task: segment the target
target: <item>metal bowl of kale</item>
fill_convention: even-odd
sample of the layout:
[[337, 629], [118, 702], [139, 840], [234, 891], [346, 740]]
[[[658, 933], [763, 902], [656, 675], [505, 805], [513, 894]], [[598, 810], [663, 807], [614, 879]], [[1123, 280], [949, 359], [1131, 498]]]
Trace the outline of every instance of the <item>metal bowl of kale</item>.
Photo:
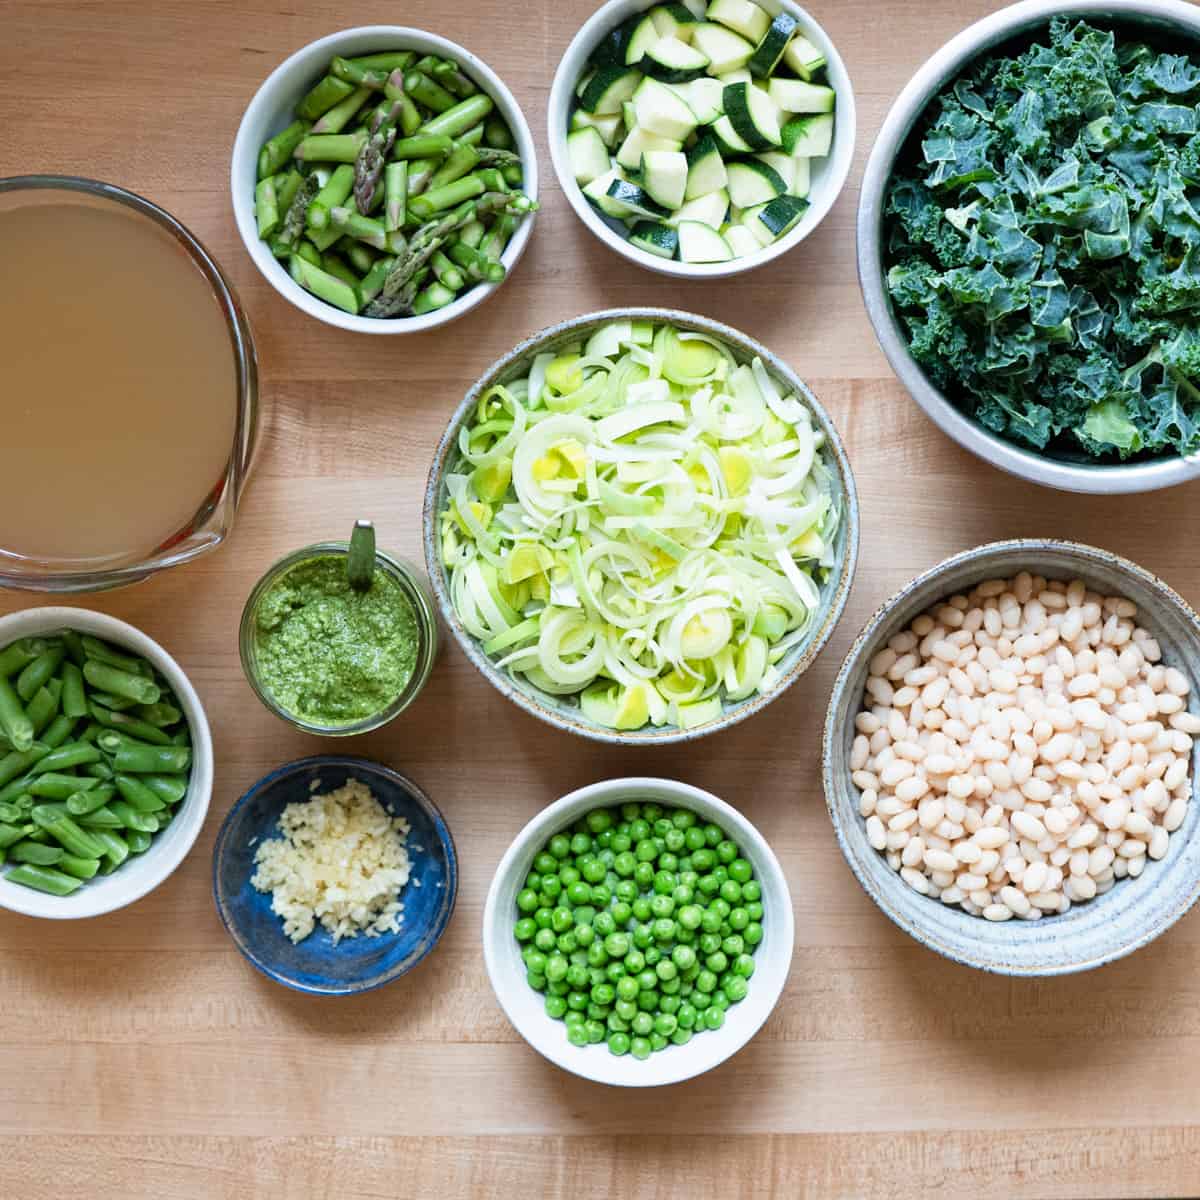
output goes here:
[[928, 415], [956, 441], [999, 468], [1046, 486], [1086, 493], [1139, 492], [1200, 478], [1200, 7], [1180, 0], [1026, 0], [980, 20], [941, 48], [902, 91], [883, 124], [865, 171], [858, 216], [858, 271], [868, 311], [892, 368]]

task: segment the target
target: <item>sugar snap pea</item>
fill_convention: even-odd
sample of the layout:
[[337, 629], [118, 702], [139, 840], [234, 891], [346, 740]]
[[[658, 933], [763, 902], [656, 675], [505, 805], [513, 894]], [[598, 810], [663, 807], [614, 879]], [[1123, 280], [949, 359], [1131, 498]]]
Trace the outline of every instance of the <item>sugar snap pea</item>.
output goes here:
[[59, 862], [65, 853], [61, 847], [41, 844], [27, 839], [8, 847], [8, 857], [11, 861], [42, 866], [53, 866]]
[[83, 669], [85, 679], [91, 686], [140, 703], [156, 703], [161, 697], [161, 690], [153, 681], [140, 674], [122, 669], [90, 658]]
[[44, 867], [23, 863], [7, 873], [5, 877], [8, 882], [19, 884], [60, 897], [69, 895], [83, 885], [83, 880], [50, 867]]

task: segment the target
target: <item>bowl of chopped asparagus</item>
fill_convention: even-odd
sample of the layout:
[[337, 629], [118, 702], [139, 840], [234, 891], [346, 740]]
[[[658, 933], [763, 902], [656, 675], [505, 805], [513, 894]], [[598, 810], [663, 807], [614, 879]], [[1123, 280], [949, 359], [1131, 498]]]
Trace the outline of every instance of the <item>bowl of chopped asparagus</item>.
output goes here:
[[537, 163], [530, 128], [508, 88], [488, 66], [464, 48], [434, 34], [397, 26], [367, 26], [335, 33], [303, 47], [277, 67], [256, 92], [242, 119], [232, 153], [231, 184], [235, 220], [247, 250], [269, 283], [290, 303], [329, 325], [366, 333], [416, 333], [459, 318], [492, 295], [515, 265], [528, 242], [537, 205]]

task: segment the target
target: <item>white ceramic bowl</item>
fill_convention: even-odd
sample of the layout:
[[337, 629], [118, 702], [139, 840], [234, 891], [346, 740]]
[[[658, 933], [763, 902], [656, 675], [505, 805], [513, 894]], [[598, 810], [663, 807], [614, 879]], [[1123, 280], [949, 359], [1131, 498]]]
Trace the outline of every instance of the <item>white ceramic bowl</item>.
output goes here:
[[[321, 301], [300, 287], [257, 234], [254, 210], [254, 191], [259, 151], [263, 143], [291, 123], [295, 104], [325, 73], [331, 58], [406, 49], [453, 59], [490, 96], [511, 130], [524, 172], [523, 191], [535, 202], [539, 191], [535, 145], [525, 117], [505, 84], [483, 61], [464, 48], [438, 35], [402, 26], [380, 25], [359, 27], [328, 35], [298, 50], [273, 71], [256, 92], [241, 121], [232, 152], [231, 189], [236, 223], [245, 247], [264, 277], [286, 300], [317, 319], [343, 329], [374, 334], [417, 333], [454, 321], [487, 299], [505, 283], [475, 285], [446, 307], [420, 316], [386, 319], [351, 315]], [[523, 218], [500, 259], [511, 275], [531, 236], [536, 211]]]
[[598, 8], [577, 33], [561, 59], [554, 76], [548, 107], [548, 129], [552, 161], [560, 185], [579, 218], [602, 242], [631, 261], [653, 271], [682, 278], [709, 279], [735, 275], [766, 264], [795, 247], [817, 227], [830, 210], [846, 182], [853, 159], [856, 124], [855, 100], [850, 78], [842, 58], [824, 30], [807, 11], [791, 0], [754, 0], [772, 15], [785, 11], [798, 20], [802, 33], [824, 53], [828, 63], [826, 75], [836, 94], [834, 143], [829, 157], [814, 160], [808, 208], [795, 228], [786, 236], [753, 255], [723, 263], [693, 264], [663, 259], [636, 248], [619, 230], [623, 227], [600, 214], [584, 196], [571, 171], [566, 142], [575, 87], [584, 72], [589, 57], [604, 35], [634, 14], [654, 6], [662, 0], [611, 0]]
[[172, 874], [192, 847], [205, 820], [211, 796], [213, 777], [213, 753], [209, 723], [199, 698], [180, 666], [161, 646], [135, 627], [106, 614], [73, 607], [42, 607], [23, 611], [0, 618], [0, 648], [21, 638], [41, 636], [68, 628], [101, 638], [149, 660], [169, 683], [187, 720], [191, 734], [193, 758], [188, 792], [176, 817], [145, 853], [131, 858], [110, 876], [98, 876], [67, 897], [57, 897], [7, 882], [0, 871], [0, 907], [30, 916], [57, 919], [72, 919], [96, 916], [127, 906], [153, 890]]
[[[747, 1044], [773, 1011], [786, 982], [793, 951], [794, 922], [788, 885], [779, 862], [764, 838], [740, 812], [710, 793], [683, 783], [665, 779], [632, 777], [605, 781], [578, 789], [548, 806], [524, 827], [500, 861], [488, 894], [483, 919], [483, 946], [487, 970], [498, 1001], [515, 1028], [533, 1048], [559, 1067], [588, 1079], [615, 1086], [648, 1087], [681, 1082], [716, 1067]], [[578, 1048], [567, 1041], [565, 1024], [546, 1015], [543, 995], [530, 988], [513, 929], [519, 915], [515, 901], [534, 859], [551, 837], [592, 809], [635, 801], [650, 801], [691, 810], [725, 830], [751, 864], [762, 891], [764, 937], [754, 954], [756, 967], [745, 999], [727, 1009], [725, 1023], [718, 1031], [705, 1031], [683, 1046], [671, 1045], [644, 1061], [612, 1055], [604, 1043]]]

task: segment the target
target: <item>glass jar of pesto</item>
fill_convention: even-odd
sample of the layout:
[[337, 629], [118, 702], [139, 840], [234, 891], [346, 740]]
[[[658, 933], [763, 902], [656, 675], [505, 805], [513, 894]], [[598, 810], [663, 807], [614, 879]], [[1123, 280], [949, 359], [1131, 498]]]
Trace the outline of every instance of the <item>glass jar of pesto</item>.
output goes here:
[[348, 542], [323, 542], [300, 549], [275, 563], [258, 582], [246, 602], [240, 625], [240, 656], [248, 682], [266, 707], [299, 729], [315, 734], [342, 736], [367, 732], [388, 723], [412, 703], [428, 679], [437, 652], [438, 634], [434, 606], [427, 582], [419, 570], [402, 559], [376, 549], [370, 587], [360, 592], [351, 586], [347, 572]]

